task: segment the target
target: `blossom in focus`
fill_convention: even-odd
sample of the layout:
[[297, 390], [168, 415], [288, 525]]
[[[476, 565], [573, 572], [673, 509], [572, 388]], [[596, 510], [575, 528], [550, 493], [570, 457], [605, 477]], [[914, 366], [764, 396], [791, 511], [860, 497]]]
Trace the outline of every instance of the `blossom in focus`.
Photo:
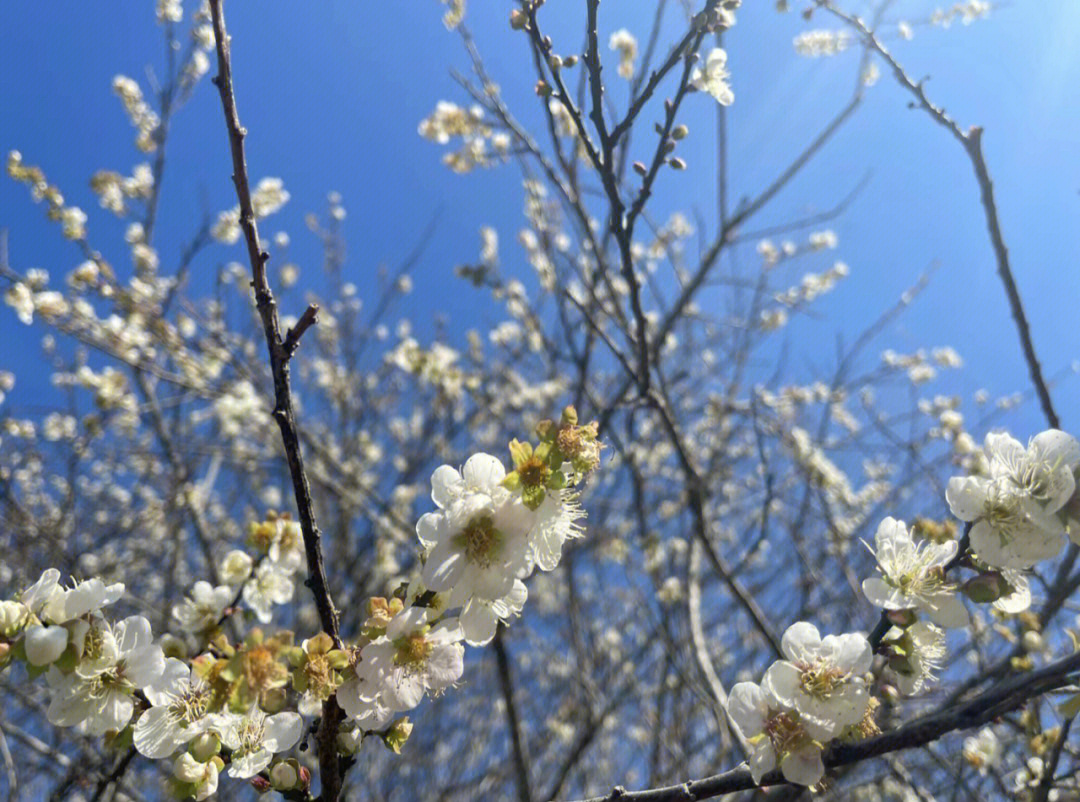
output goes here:
[[98, 620], [85, 634], [80, 662], [69, 675], [52, 665], [46, 676], [54, 695], [47, 711], [48, 720], [56, 726], [69, 727], [77, 726], [88, 735], [101, 735], [110, 730], [122, 730], [130, 720], [134, 709], [133, 692], [148, 686], [164, 672], [165, 658], [160, 646], [153, 643], [150, 622], [142, 616], [132, 616], [113, 625]]
[[869, 694], [861, 676], [869, 670], [872, 660], [872, 650], [866, 638], [858, 634], [830, 635], [822, 639], [816, 627], [806, 622], [798, 622], [787, 629], [782, 638], [781, 647], [787, 659], [775, 662], [765, 673], [761, 687], [786, 708], [798, 712], [801, 727], [817, 740], [826, 741], [838, 736], [846, 727], [857, 725], [863, 718], [869, 705]]
[[163, 672], [144, 688], [144, 692], [151, 707], [144, 712], [135, 723], [133, 737], [135, 747], [142, 755], [155, 759], [165, 758], [212, 726], [217, 720], [216, 715], [209, 713], [211, 689], [197, 674], [194, 668], [175, 658], [166, 658]]
[[875, 547], [871, 550], [877, 560], [881, 576], [868, 578], [862, 582], [863, 592], [871, 603], [886, 610], [920, 610], [939, 626], [953, 628], [966, 626], [969, 621], [967, 611], [953, 585], [945, 581], [944, 569], [957, 554], [958, 544], [954, 539], [939, 543], [928, 541], [916, 543], [905, 523], [888, 517], [881, 522], [875, 536]]
[[243, 715], [232, 713], [224, 714], [220, 726], [221, 741], [231, 751], [228, 775], [240, 779], [247, 779], [255, 776], [269, 765], [274, 755], [292, 748], [300, 739], [303, 729], [303, 720], [297, 713], [286, 711], [269, 716], [256, 708]]
[[749, 742], [751, 749], [748, 760], [751, 773], [755, 783], [760, 783], [765, 774], [779, 766], [785, 779], [793, 783], [808, 786], [816, 785], [824, 775], [821, 746], [800, 724], [799, 717], [772, 696], [766, 688], [750, 682], [740, 682], [733, 686], [728, 701], [727, 709], [732, 721]]

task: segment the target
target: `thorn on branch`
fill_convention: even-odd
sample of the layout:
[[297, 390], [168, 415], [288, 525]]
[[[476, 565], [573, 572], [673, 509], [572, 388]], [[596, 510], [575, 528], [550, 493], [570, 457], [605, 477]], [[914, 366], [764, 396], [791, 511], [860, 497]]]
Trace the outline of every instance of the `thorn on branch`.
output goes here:
[[299, 345], [301, 338], [310, 327], [318, 322], [319, 305], [311, 303], [296, 324], [288, 330], [282, 346], [284, 356], [287, 360], [294, 354]]

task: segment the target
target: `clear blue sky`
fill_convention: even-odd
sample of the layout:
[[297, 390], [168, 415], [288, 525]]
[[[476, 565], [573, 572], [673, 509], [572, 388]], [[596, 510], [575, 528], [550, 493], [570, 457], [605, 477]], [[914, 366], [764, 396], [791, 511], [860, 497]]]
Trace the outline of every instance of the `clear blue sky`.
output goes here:
[[[417, 290], [400, 310], [419, 321], [445, 310], [458, 331], [499, 320], [498, 309], [482, 307], [451, 273], [454, 265], [476, 258], [479, 226], [494, 225], [501, 235], [504, 266], [513, 274], [527, 271], [514, 236], [522, 224], [519, 173], [511, 166], [461, 177], [440, 166], [441, 149], [416, 135], [416, 125], [440, 98], [464, 101], [448, 70], [468, 67], [458, 39], [441, 26], [442, 7], [432, 0], [289, 2], [233, 2], [226, 8], [234, 42], [235, 80], [252, 176], [281, 175], [293, 199], [262, 231], [289, 231], [293, 256], [311, 277], [318, 271], [318, 247], [301, 222], [305, 211], [323, 208], [326, 191], [337, 190], [345, 197], [350, 276], [362, 289], [377, 264], [402, 259], [433, 215], [441, 214], [435, 238], [415, 274]], [[825, 320], [811, 324], [811, 338], [793, 337], [793, 354], [828, 362], [836, 332], [852, 337], [931, 265], [939, 265], [932, 285], [873, 351], [953, 344], [967, 360], [964, 375], [942, 381], [939, 391], [1005, 393], [1029, 387], [987, 239], [970, 166], [955, 142], [915, 110], [885, 74], [857, 116], [757, 222], [764, 226], [833, 205], [870, 171], [870, 183], [834, 228], [852, 277], [819, 306]], [[919, 29], [913, 42], [895, 42], [895, 51], [914, 76], [929, 76], [928, 93], [964, 124], [981, 123], [1014, 267], [1047, 372], [1053, 375], [1080, 355], [1076, 321], [1080, 287], [1080, 140], [1077, 88], [1080, 84], [1080, 4], [1073, 0], [1016, 0], [983, 21], [949, 30]], [[146, 66], [162, 63], [161, 41], [149, 0], [94, 2], [5, 3], [5, 46], [0, 49], [0, 149], [18, 149], [90, 215], [90, 239], [113, 263], [123, 263], [122, 224], [98, 207], [87, 180], [100, 167], [127, 173], [143, 157], [132, 147], [132, 129], [110, 87], [117, 72], [144, 79]], [[807, 26], [797, 14], [777, 15], [764, 0], [749, 0], [727, 42], [736, 100], [731, 112], [733, 198], [758, 191], [847, 99], [858, 55], [808, 61], [793, 54], [791, 37]], [[207, 208], [214, 212], [234, 205], [220, 107], [208, 81], [174, 122], [157, 241], [166, 267]], [[81, 259], [18, 184], [0, 178], [0, 226], [9, 229], [10, 259], [15, 268], [44, 267], [58, 280]], [[510, 104], [528, 122], [536, 122], [532, 71], [521, 40], [505, 24], [511, 3], [470, 0], [469, 22]], [[712, 101], [700, 94], [690, 99], [688, 123], [699, 133], [680, 148], [691, 169], [665, 173], [655, 201], [658, 217], [678, 208], [713, 215]], [[35, 369], [41, 328], [26, 329], [7, 308], [0, 309], [0, 367], [18, 374], [11, 409], [25, 409], [43, 399], [49, 376]], [[604, 34], [623, 25], [644, 39], [653, 4], [647, 0], [610, 0], [601, 7]], [[563, 0], [544, 9], [558, 50], [571, 52], [580, 39], [579, 3]], [[1068, 379], [1054, 394], [1066, 428], [1080, 429], [1077, 382]], [[222, 262], [242, 258], [240, 247], [215, 246], [195, 268], [210, 273]], [[896, 16], [926, 17], [933, 4], [911, 0], [895, 3]], [[1034, 406], [1016, 433], [1023, 439], [1040, 425]]]

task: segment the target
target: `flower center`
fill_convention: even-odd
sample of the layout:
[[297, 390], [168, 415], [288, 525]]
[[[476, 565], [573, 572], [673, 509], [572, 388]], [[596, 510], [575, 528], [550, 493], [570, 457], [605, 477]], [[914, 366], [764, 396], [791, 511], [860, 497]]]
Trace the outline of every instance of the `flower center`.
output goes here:
[[242, 754], [249, 754], [260, 749], [265, 733], [265, 723], [263, 720], [249, 719], [245, 719], [238, 729], [238, 737], [240, 745], [237, 751]]
[[196, 687], [189, 684], [186, 689], [175, 695], [168, 708], [171, 716], [184, 726], [194, 723], [205, 715], [210, 701], [210, 691], [208, 687]]
[[828, 698], [848, 677], [848, 673], [838, 668], [824, 663], [808, 664], [797, 664], [801, 672], [800, 685], [803, 691], [811, 696], [819, 698]]
[[517, 467], [518, 474], [523, 485], [539, 487], [544, 485], [551, 472], [550, 468], [545, 461], [533, 456]]
[[800, 725], [795, 714], [786, 711], [776, 713], [766, 720], [764, 730], [778, 753], [783, 754], [792, 751], [806, 741], [808, 737]]
[[417, 632], [397, 638], [393, 643], [396, 650], [394, 658], [395, 665], [417, 668], [423, 665], [433, 650], [433, 644], [429, 642], [425, 635]]
[[503, 539], [501, 534], [494, 526], [493, 519], [486, 515], [475, 518], [455, 537], [454, 542], [465, 554], [469, 561], [484, 568], [488, 568], [500, 551]]

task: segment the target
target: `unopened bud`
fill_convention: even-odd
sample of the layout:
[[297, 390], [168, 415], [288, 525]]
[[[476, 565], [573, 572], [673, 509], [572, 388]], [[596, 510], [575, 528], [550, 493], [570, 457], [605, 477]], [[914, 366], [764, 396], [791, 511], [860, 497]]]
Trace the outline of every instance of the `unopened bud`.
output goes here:
[[205, 762], [209, 760], [220, 752], [221, 744], [219, 737], [215, 734], [211, 732], [204, 732], [192, 740], [189, 746], [189, 751], [195, 760], [201, 762]]
[[1045, 642], [1041, 634], [1032, 630], [1024, 633], [1022, 640], [1023, 649], [1028, 652], [1042, 652], [1045, 648]]
[[271, 715], [282, 711], [285, 707], [287, 703], [287, 692], [285, 688], [274, 688], [264, 692], [260, 701], [260, 706], [263, 711]]
[[635, 172], [642, 176], [645, 176], [647, 172], [647, 167], [643, 162], [639, 161], [635, 161], [632, 166]]
[[1012, 592], [1012, 588], [999, 572], [987, 572], [973, 578], [964, 583], [960, 590], [970, 599], [978, 603], [992, 603]]
[[22, 603], [15, 601], [2, 601], [0, 605], [0, 636], [7, 638], [12, 638], [20, 631], [27, 621], [29, 611]]
[[510, 15], [510, 24], [512, 29], [517, 30], [521, 30], [525, 29], [528, 23], [528, 17], [521, 9], [514, 9]]
[[383, 734], [382, 738], [385, 745], [395, 753], [399, 754], [412, 732], [413, 726], [407, 717], [403, 717], [397, 721]]
[[676, 157], [669, 160], [669, 165], [674, 169], [678, 170], [682, 170], [686, 169], [686, 162], [680, 158]]
[[689, 131], [688, 126], [681, 124], [672, 129], [671, 136], [674, 140], [682, 140], [688, 135]]
[[271, 790], [272, 787], [269, 781], [261, 776], [257, 775], [250, 779], [250, 784], [259, 794], [263, 794]]
[[290, 790], [296, 787], [299, 781], [299, 772], [289, 761], [276, 763], [269, 771], [269, 780], [271, 785], [275, 790], [282, 791]]
[[545, 81], [541, 79], [536, 82], [535, 89], [536, 94], [541, 97], [548, 97], [552, 94], [552, 90], [549, 84]]
[[563, 66], [569, 68], [574, 67], [578, 61], [578, 57], [572, 54], [563, 58]]

